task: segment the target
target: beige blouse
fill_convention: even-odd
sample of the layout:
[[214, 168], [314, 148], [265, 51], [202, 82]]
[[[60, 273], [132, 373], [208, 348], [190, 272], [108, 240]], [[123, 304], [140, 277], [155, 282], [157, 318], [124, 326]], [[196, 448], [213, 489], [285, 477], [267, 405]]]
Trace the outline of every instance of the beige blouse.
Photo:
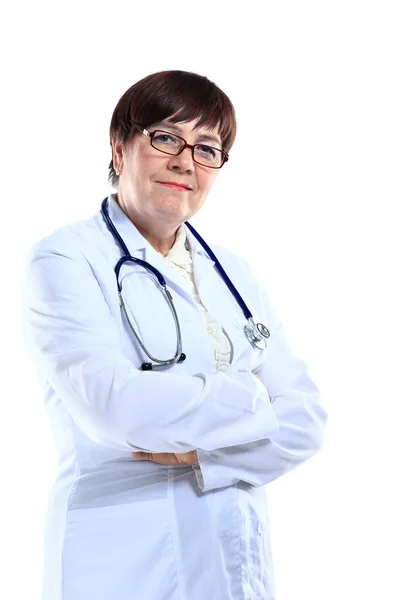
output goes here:
[[217, 371], [227, 371], [231, 362], [232, 348], [231, 342], [227, 335], [217, 320], [210, 314], [202, 303], [201, 299], [198, 293], [194, 278], [192, 257], [186, 237], [185, 227], [182, 225], [178, 230], [175, 242], [168, 255], [163, 258], [171, 263], [170, 264], [177, 269], [182, 277], [191, 283], [192, 289], [192, 295], [201, 313], [213, 344]]

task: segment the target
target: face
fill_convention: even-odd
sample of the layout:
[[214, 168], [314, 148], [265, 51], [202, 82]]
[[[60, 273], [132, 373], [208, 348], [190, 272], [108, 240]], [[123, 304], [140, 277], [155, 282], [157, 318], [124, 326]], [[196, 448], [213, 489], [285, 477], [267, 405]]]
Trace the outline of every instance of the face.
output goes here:
[[[191, 149], [186, 148], [177, 156], [165, 154], [152, 147], [148, 136], [138, 132], [128, 147], [124, 150], [113, 142], [113, 153], [114, 167], [121, 171], [118, 192], [118, 198], [130, 218], [145, 224], [164, 223], [176, 227], [193, 216], [203, 205], [218, 174], [219, 170], [200, 165], [193, 161]], [[183, 138], [190, 144], [202, 143], [221, 149], [221, 139], [218, 133], [218, 128], [213, 130], [202, 128], [194, 129], [195, 122], [171, 124], [168, 119], [150, 126], [147, 131], [162, 130], [176, 134]], [[190, 189], [174, 188], [167, 184], [173, 182], [186, 185]]]

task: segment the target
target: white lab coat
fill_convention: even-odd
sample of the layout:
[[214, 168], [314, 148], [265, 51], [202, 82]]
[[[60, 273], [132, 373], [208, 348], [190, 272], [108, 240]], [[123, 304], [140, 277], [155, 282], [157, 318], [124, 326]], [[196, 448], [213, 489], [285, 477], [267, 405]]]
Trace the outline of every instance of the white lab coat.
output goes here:
[[[243, 333], [244, 316], [207, 254], [186, 227], [192, 252], [195, 278], [201, 300], [209, 312], [217, 318], [233, 343], [233, 361], [227, 373], [217, 373], [213, 348], [204, 323], [185, 280], [152, 247], [109, 196], [109, 213], [132, 255], [147, 261], [163, 273], [179, 314], [186, 361], [162, 371], [139, 371], [140, 364], [146, 360], [128, 326], [119, 304], [114, 267], [121, 254], [100, 213], [89, 219], [61, 228], [35, 245], [28, 258], [23, 321], [25, 338], [36, 363], [59, 456], [58, 474], [50, 495], [44, 540], [43, 600], [271, 600], [275, 597], [266, 493], [263, 486], [313, 456], [321, 448], [326, 413], [320, 402], [318, 389], [308, 375], [306, 365], [292, 353], [265, 291], [261, 288], [245, 260], [216, 245], [211, 247], [257, 320], [265, 324], [271, 332], [266, 352], [252, 347]], [[145, 346], [158, 358], [171, 358], [176, 352], [176, 330], [170, 309], [152, 276], [141, 267], [129, 263], [120, 270], [124, 297]], [[133, 458], [131, 451], [182, 453], [197, 449], [201, 466], [165, 466]]]

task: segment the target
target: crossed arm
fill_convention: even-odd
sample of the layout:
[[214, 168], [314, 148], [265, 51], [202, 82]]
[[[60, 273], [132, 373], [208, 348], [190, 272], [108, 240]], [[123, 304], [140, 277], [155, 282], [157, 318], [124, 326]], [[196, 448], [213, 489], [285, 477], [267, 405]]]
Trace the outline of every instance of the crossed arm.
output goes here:
[[[178, 465], [199, 466], [199, 458], [197, 449], [186, 453], [157, 453], [135, 452], [131, 453], [133, 457], [137, 459], [146, 460], [159, 464], [172, 466], [174, 465]], [[261, 381], [260, 377], [254, 373], [253, 374]]]
[[[24, 335], [43, 377], [54, 390], [81, 431], [95, 443], [120, 451], [133, 453], [134, 457], [170, 465], [191, 464], [202, 491], [228, 486], [242, 480], [255, 486], [264, 485], [305, 461], [320, 449], [326, 414], [320, 402], [319, 391], [308, 375], [306, 366], [291, 350], [279, 321], [275, 317], [266, 293], [262, 299], [271, 332], [271, 341], [264, 361], [251, 373], [243, 369], [234, 369], [223, 374], [198, 373], [191, 377], [168, 373], [140, 372], [121, 352], [121, 342], [118, 328], [90, 266], [81, 256], [77, 247], [66, 234], [60, 233], [54, 248], [50, 237], [33, 249], [28, 265], [24, 299]], [[143, 410], [143, 397], [147, 400], [147, 411]], [[159, 402], [160, 389], [164, 400]]]

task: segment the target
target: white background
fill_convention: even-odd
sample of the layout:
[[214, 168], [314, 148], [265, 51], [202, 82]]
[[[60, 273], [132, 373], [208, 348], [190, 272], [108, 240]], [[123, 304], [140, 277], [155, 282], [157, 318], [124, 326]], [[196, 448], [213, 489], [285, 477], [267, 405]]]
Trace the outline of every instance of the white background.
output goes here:
[[205, 206], [191, 221], [207, 241], [215, 241], [246, 257], [267, 287], [294, 346], [309, 365], [330, 416], [324, 449], [317, 457], [268, 486], [278, 600], [398, 599], [399, 525], [398, 463], [400, 294], [399, 289], [399, 22], [396, 2], [363, 0], [255, 2], [202, 2], [67, 2], [16, 2], [1, 16], [2, 95], [1, 312], [2, 418], [0, 422], [1, 458], [1, 599], [40, 598], [42, 529], [47, 496], [55, 472], [56, 456], [34, 367], [22, 341], [20, 314], [24, 260], [30, 245], [57, 227], [93, 215], [108, 192], [107, 169], [110, 158], [108, 128], [114, 106], [128, 87], [147, 74], [164, 69], [190, 70], [209, 77], [229, 95], [237, 111], [238, 133], [229, 162], [223, 169]]

